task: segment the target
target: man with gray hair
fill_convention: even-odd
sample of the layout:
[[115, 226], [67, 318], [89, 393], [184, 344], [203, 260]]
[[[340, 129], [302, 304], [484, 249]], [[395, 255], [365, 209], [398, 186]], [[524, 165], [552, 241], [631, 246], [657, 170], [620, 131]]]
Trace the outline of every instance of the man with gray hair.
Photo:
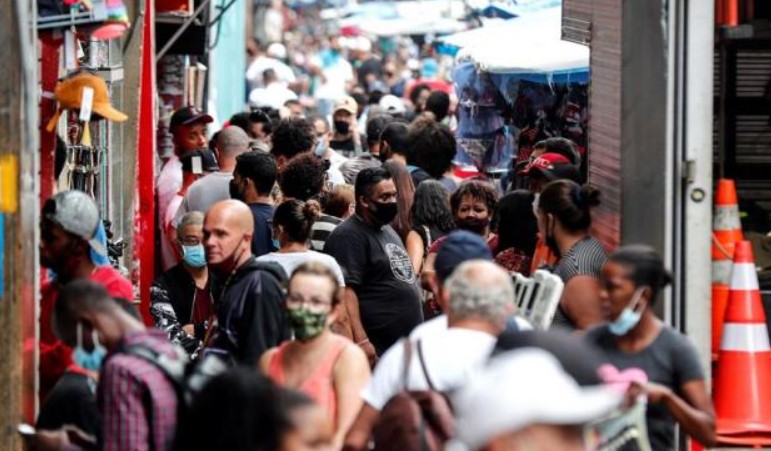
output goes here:
[[243, 129], [232, 125], [219, 132], [215, 150], [219, 165], [219, 170], [211, 173], [194, 182], [189, 188], [179, 209], [176, 217], [177, 221], [186, 213], [190, 211], [208, 212], [212, 205], [222, 200], [230, 199], [229, 184], [232, 179], [237, 157], [249, 150], [249, 137]]
[[170, 341], [185, 349], [192, 357], [199, 348], [208, 328], [211, 317], [215, 313], [213, 307], [213, 298], [211, 293], [212, 281], [207, 267], [203, 243], [203, 234], [204, 214], [197, 211], [184, 214], [177, 225], [177, 244], [183, 259], [180, 263], [158, 277], [153, 283], [150, 290], [151, 298], [150, 311], [156, 327], [166, 332]]
[[[407, 377], [407, 390], [434, 390], [444, 392], [463, 386], [474, 369], [484, 364], [490, 355], [498, 336], [504, 331], [508, 318], [514, 311], [514, 288], [509, 274], [496, 264], [483, 260], [471, 260], [459, 265], [444, 285], [449, 294], [448, 317], [448, 328], [423, 337], [415, 342]], [[346, 438], [345, 445], [351, 449], [365, 449], [372, 429], [386, 403], [405, 388], [403, 382], [405, 343], [401, 341], [390, 348], [383, 356], [376, 367], [372, 377], [362, 394], [365, 403]]]

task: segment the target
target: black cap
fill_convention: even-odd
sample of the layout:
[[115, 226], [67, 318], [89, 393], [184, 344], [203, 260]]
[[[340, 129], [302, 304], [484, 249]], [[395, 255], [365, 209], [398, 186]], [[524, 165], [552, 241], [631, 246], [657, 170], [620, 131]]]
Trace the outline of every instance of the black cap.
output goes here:
[[172, 130], [176, 127], [182, 125], [188, 125], [199, 122], [202, 122], [207, 124], [213, 122], [213, 118], [199, 109], [193, 106], [186, 106], [176, 111], [172, 116], [170, 122], [170, 129]]
[[203, 149], [198, 149], [184, 153], [180, 158], [183, 171], [192, 172], [193, 167], [192, 163], [193, 157], [201, 157], [201, 170], [208, 172], [214, 172], [220, 170], [214, 153], [208, 148]]
[[447, 235], [439, 246], [434, 265], [437, 276], [442, 283], [449, 277], [458, 266], [466, 261], [478, 259], [492, 261], [493, 257], [488, 245], [480, 235], [464, 230], [456, 230]]

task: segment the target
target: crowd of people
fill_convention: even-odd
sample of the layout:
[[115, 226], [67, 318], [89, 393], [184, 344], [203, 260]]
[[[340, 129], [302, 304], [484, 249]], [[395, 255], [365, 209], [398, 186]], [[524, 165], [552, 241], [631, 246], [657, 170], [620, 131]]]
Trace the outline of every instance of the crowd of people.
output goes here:
[[[131, 284], [112, 268], [99, 263], [105, 247], [96, 234], [100, 217], [93, 199], [77, 191], [60, 192], [44, 204], [41, 223], [41, 261], [53, 274], [42, 290], [40, 328], [41, 415], [29, 443], [34, 449], [175, 450], [284, 450], [447, 449], [566, 450], [594, 449], [588, 427], [646, 398], [647, 441], [655, 451], [675, 448], [675, 426], [705, 445], [714, 444], [714, 416], [696, 351], [688, 339], [656, 317], [652, 308], [670, 281], [661, 257], [647, 246], [625, 246], [611, 254], [591, 235], [592, 208], [600, 202], [600, 192], [582, 182], [580, 153], [569, 139], [551, 138], [537, 144], [530, 159], [501, 180], [464, 176], [453, 167], [456, 150], [450, 97], [441, 90], [413, 86], [412, 92], [397, 91], [389, 61], [378, 61], [365, 46], [357, 49], [358, 75], [333, 38], [321, 59], [314, 108], [300, 102], [294, 71], [266, 58], [287, 57], [285, 48], [256, 49], [249, 75], [251, 110], [232, 116], [209, 141], [206, 131], [213, 118], [191, 106], [178, 110], [171, 120], [175, 151], [157, 178], [160, 273], [145, 300], [147, 326], [136, 309]], [[550, 268], [565, 284], [551, 331], [535, 330], [516, 310], [512, 272], [528, 276], [539, 268]], [[632, 367], [643, 371], [643, 380], [619, 377]]]

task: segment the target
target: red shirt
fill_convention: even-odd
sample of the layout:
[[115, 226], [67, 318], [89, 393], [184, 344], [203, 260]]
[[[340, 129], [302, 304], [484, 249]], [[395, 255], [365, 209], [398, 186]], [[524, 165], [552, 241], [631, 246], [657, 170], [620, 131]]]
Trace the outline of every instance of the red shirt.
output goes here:
[[[40, 394], [43, 399], [72, 362], [71, 355], [72, 349], [57, 338], [53, 332], [52, 323], [52, 316], [55, 304], [59, 297], [61, 285], [53, 280], [48, 282], [41, 288], [40, 321]], [[111, 296], [134, 300], [132, 284], [111, 266], [100, 266], [92, 274], [90, 279], [103, 285]]]

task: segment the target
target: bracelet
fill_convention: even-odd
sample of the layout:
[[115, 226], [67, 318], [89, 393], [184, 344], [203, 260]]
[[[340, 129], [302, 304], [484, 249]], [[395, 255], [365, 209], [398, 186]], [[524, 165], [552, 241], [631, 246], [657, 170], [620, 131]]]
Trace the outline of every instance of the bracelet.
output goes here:
[[354, 343], [358, 346], [360, 346], [369, 342], [370, 340], [367, 338], [363, 340], [356, 343]]

